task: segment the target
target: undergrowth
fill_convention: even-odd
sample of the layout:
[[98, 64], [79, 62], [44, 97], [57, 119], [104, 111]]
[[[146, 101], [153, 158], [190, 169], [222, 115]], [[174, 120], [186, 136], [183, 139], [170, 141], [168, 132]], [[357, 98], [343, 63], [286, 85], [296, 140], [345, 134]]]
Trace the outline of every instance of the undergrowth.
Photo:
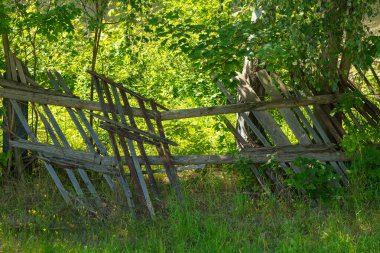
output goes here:
[[186, 197], [185, 208], [180, 208], [170, 193], [163, 201], [164, 205], [155, 221], [143, 216], [133, 217], [114, 200], [111, 195], [103, 195], [106, 205], [103, 211], [95, 214], [65, 206], [50, 179], [44, 176], [35, 176], [22, 183], [11, 181], [3, 182], [1, 187], [0, 226], [0, 252], [376, 252], [380, 247], [380, 225], [379, 198], [373, 195], [371, 199], [361, 197], [354, 187], [348, 189], [340, 199], [317, 202], [294, 198], [287, 199], [274, 195], [255, 195], [244, 193], [241, 189], [236, 187], [236, 175], [217, 168], [211, 168], [201, 173], [193, 172], [181, 174], [181, 181]]

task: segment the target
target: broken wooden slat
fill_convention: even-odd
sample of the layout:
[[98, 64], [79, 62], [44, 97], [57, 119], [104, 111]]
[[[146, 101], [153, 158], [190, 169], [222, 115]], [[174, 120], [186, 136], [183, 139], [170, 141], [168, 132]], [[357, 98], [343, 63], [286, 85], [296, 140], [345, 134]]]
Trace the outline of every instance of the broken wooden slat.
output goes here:
[[[45, 161], [43, 161], [44, 164], [49, 173], [56, 185], [59, 191], [67, 204], [71, 204], [71, 200], [68, 192], [64, 187], [54, 169], [49, 162]], [[15, 100], [11, 99], [10, 100], [11, 104], [17, 115], [21, 123], [25, 129], [31, 139], [33, 143], [38, 143], [38, 141], [32, 130], [30, 128], [27, 122], [27, 121], [22, 113], [21, 109]]]
[[[114, 153], [116, 158], [119, 163], [119, 170], [123, 172], [123, 168], [121, 164], [124, 160], [128, 166], [129, 167], [131, 172], [133, 172], [135, 164], [131, 161], [131, 157], [129, 156], [129, 152], [124, 142], [123, 144], [124, 154], [125, 156], [123, 160], [121, 158], [119, 149], [116, 141], [115, 134], [111, 132], [108, 131], [109, 136]], [[100, 103], [104, 115], [108, 120], [109, 118], [107, 108], [103, 95], [103, 93], [101, 89], [99, 80], [94, 76], [93, 75], [93, 79], [95, 84], [96, 91], [97, 91]], [[140, 186], [137, 181], [135, 176], [134, 182], [137, 187], [138, 191]], [[152, 207], [151, 205], [149, 211], [151, 216], [154, 216], [154, 211], [152, 211]], [[113, 102], [108, 91], [108, 97], [112, 100], [108, 102], [111, 103]], [[113, 114], [114, 120], [116, 116], [113, 111]], [[142, 191], [140, 187], [140, 189], [140, 194]], [[112, 104], [108, 106], [112, 106], [114, 104]], [[112, 111], [112, 107], [110, 107], [111, 109], [111, 113]], [[146, 199], [142, 200], [144, 202], [145, 200]]]
[[[294, 107], [293, 109], [296, 114], [305, 126], [310, 134], [312, 136], [316, 143], [322, 143], [322, 141], [320, 137], [311, 125], [299, 107]], [[281, 81], [278, 76], [273, 73], [271, 73], [271, 76], [275, 78], [274, 79], [279, 85], [286, 98], [290, 98], [292, 96], [291, 95], [285, 84]], [[307, 111], [309, 108], [306, 106], [303, 108]]]
[[[305, 106], [304, 108], [306, 112], [314, 126], [317, 132], [318, 133], [310, 132], [312, 135], [317, 144], [321, 144], [323, 143], [330, 144], [332, 143], [321, 125], [314, 114], [308, 106]], [[331, 162], [331, 164], [341, 176], [343, 173], [345, 176], [342, 176], [342, 181], [345, 185], [347, 182], [346, 176], [347, 177], [346, 172], [347, 169], [344, 163], [339, 161], [337, 162]], [[301, 96], [300, 92], [296, 89], [294, 89], [294, 91], [297, 97], [301, 97]], [[323, 139], [321, 139], [315, 137], [319, 135]], [[285, 89], [287, 88], [284, 85]], [[281, 82], [279, 78], [279, 82]]]
[[[231, 114], [250, 111], [261, 111], [282, 108], [288, 108], [319, 104], [329, 104], [337, 102], [342, 95], [337, 95], [324, 95], [299, 99], [285, 99], [278, 101], [235, 104], [198, 108], [164, 111], [160, 112], [162, 121], [208, 116], [223, 114]], [[54, 94], [43, 94], [38, 92], [19, 90], [2, 87], [0, 87], [0, 90], [1, 97], [24, 101], [34, 102], [40, 104], [45, 104], [61, 106], [94, 111], [103, 111], [99, 102], [91, 101], [65, 96], [61, 96]], [[132, 108], [133, 112], [136, 117], [142, 117], [142, 111], [138, 108]], [[0, 86], [3, 83], [9, 83], [9, 81], [0, 78]], [[108, 113], [110, 110], [108, 105], [105, 105], [105, 109]], [[153, 112], [149, 111], [149, 117], [153, 118]]]
[[[95, 113], [90, 113], [90, 114], [99, 119], [105, 122], [104, 125], [113, 125], [112, 128], [119, 129], [124, 129], [124, 131], [132, 132], [139, 135], [143, 135], [144, 139], [153, 143], [156, 142], [160, 142], [167, 143], [174, 146], [178, 146], [179, 145], [175, 142], [166, 138], [163, 138], [154, 134], [141, 130], [137, 128], [136, 124], [129, 126], [125, 124], [113, 121], [105, 117]], [[147, 139], [149, 138], [153, 139], [151, 140]], [[143, 114], [144, 116], [144, 111]]]
[[[255, 125], [249, 117], [244, 112], [239, 114], [241, 116], [242, 116], [245, 121], [250, 129], [252, 130], [260, 142], [265, 146], [271, 146], [271, 145], [267, 140], [265, 137]], [[228, 100], [231, 104], [236, 104], [236, 102], [235, 100], [230, 94], [221, 82], [217, 82], [217, 84], [218, 86], [227, 98]]]
[[[142, 172], [140, 162], [138, 161], [136, 151], [134, 147], [133, 143], [130, 138], [126, 138], [117, 133], [122, 148], [125, 155], [126, 159], [132, 159], [132, 163], [129, 164], [130, 172], [138, 193], [139, 193], [139, 199], [142, 199], [142, 204], [146, 205], [151, 216], [154, 217], [155, 215], [154, 209], [150, 197]], [[116, 104], [116, 108], [110, 91], [109, 87], [109, 83], [102, 79], [101, 83], [108, 103], [111, 109], [111, 113], [114, 121], [118, 122], [118, 116], [115, 109], [120, 107], [122, 105], [117, 105], [120, 101], [117, 93], [115, 94], [114, 99]], [[124, 114], [120, 114], [119, 116], [122, 122], [126, 122]], [[98, 95], [102, 97], [102, 92]]]
[[[157, 198], [159, 198], [160, 193], [159, 192], [157, 184], [153, 174], [153, 171], [149, 162], [147, 158], [147, 155], [144, 147], [142, 142], [137, 142], [139, 150], [140, 150], [141, 156], [143, 158], [143, 162], [145, 166], [149, 179], [150, 183]], [[139, 104], [144, 116], [145, 121], [149, 121], [150, 122], [149, 118], [147, 118], [145, 105], [144, 106], [144, 101], [141, 99], [137, 98]], [[133, 114], [128, 112], [128, 116], [131, 123], [136, 129], [138, 127], [137, 126], [134, 120]], [[127, 99], [125, 107], [128, 110], [130, 106], [128, 101]], [[157, 148], [157, 145], [160, 145], [160, 143], [156, 143], [154, 144]], [[126, 96], [124, 96], [122, 101], [125, 101]], [[119, 93], [123, 93], [122, 91]]]
[[200, 108], [183, 109], [179, 110], [164, 111], [160, 112], [162, 120], [170, 120], [190, 118], [209, 116], [224, 114], [230, 114], [251, 111], [262, 111], [281, 108], [288, 108], [319, 104], [329, 104], [337, 102], [342, 95], [324, 95], [309, 97], [302, 99], [282, 99], [277, 101], [263, 102], [264, 101], [256, 102], [250, 102], [239, 104], [234, 104], [219, 106], [204, 107]]
[[237, 130], [231, 123], [227, 118], [221, 115], [218, 117], [221, 118], [224, 122], [227, 127], [233, 134], [240, 148], [242, 148], [246, 145], [252, 145], [252, 144], [247, 142], [240, 134]]
[[[93, 71], [90, 70], [86, 72], [90, 73], [93, 76], [103, 80], [101, 81], [109, 84], [135, 97], [141, 99], [145, 101], [149, 101], [149, 99], [144, 97], [137, 93], [127, 88], [122, 85], [117, 83], [110, 79]], [[169, 110], [167, 108], [160, 104], [156, 103], [157, 106], [165, 110]]]
[[[172, 158], [169, 147], [170, 146], [166, 143], [162, 143], [163, 149], [164, 154], [162, 154], [162, 149], [160, 148], [156, 149], [159, 153], [160, 157], [163, 162], [166, 169], [166, 173], [169, 179], [170, 184], [173, 188], [177, 198], [180, 204], [184, 205], [184, 199], [180, 186], [179, 181]], [[155, 114], [155, 122], [158, 129], [158, 133], [160, 137], [165, 138], [166, 138], [161, 119], [161, 115], [159, 114]], [[150, 104], [153, 111], [158, 111], [157, 108], [157, 104], [152, 100], [150, 100]]]
[[[107, 152], [94, 130], [81, 109], [77, 109], [77, 113], [90, 134], [91, 137], [94, 141], [98, 148], [100, 152], [103, 156], [108, 156]], [[77, 128], [83, 139], [86, 144], [87, 148], [91, 153], [96, 154], [95, 148], [93, 146], [91, 141], [86, 134], [75, 113], [74, 114], [74, 110], [67, 106], [66, 108], [70, 116]], [[73, 96], [73, 94], [66, 84], [61, 75], [57, 72], [55, 72], [55, 76], [57, 77], [58, 83], [54, 78], [52, 74], [49, 71], [48, 74], [49, 78], [54, 87], [58, 92], [62, 92], [61, 86], [68, 96]], [[115, 185], [112, 180], [112, 179], [109, 175], [103, 174], [103, 176], [112, 191], [115, 192], [116, 190]], [[134, 205], [131, 202], [131, 196], [129, 187], [123, 191], [126, 193], [127, 201], [130, 208]], [[118, 179], [123, 188], [125, 184], [124, 181], [126, 180], [122, 180], [122, 175], [118, 175]]]
[[[269, 160], [271, 155], [274, 155], [276, 161], [281, 162], [293, 162], [296, 158], [301, 157], [315, 159], [319, 160], [323, 162], [332, 161], [349, 161], [352, 159], [348, 157], [342, 152], [336, 151], [323, 151], [318, 153], [309, 152], [305, 152], [301, 154], [291, 153], [290, 154], [285, 152], [279, 153], [264, 153], [251, 152], [243, 153], [242, 156], [248, 159], [250, 159], [256, 163], [264, 163]], [[173, 156], [173, 163], [178, 165], [183, 164], [195, 164], [193, 165], [202, 164], [232, 164], [238, 161], [235, 157], [228, 155], [185, 155], [181, 156]], [[162, 161], [161, 161], [159, 156], [148, 156], [150, 164], [155, 165], [162, 165]]]
[[[48, 157], [54, 158], [65, 159], [65, 158], [69, 161], [76, 161], [76, 163], [84, 165], [88, 163], [88, 167], [103, 167], [109, 170], [113, 170], [119, 164], [114, 157], [104, 157], [97, 154], [90, 153], [69, 148], [64, 148], [59, 146], [48, 144], [38, 143], [34, 143], [20, 139], [16, 141], [12, 141], [13, 146], [31, 150], [37, 152], [43, 153], [45, 157], [50, 158]], [[114, 173], [109, 174], [118, 174], [119, 172], [115, 170]], [[92, 168], [87, 168], [90, 170]]]
[[[67, 168], [65, 168], [65, 170], [74, 188], [78, 195], [79, 196], [84, 197], [84, 194], [75, 175], [71, 169]], [[60, 144], [57, 138], [54, 133], [53, 129], [52, 129], [44, 115], [40, 113], [41, 114], [39, 114], [42, 121], [54, 144], [54, 145], [59, 146], [60, 146]], [[44, 154], [42, 149], [41, 151], [40, 149], [40, 154]]]
[[375, 89], [360, 68], [356, 65], [354, 65], [357, 71], [360, 75], [363, 80], [367, 85], [370, 90], [375, 97], [376, 100], [380, 102], [380, 99]]
[[[310, 144], [312, 143], [308, 135], [302, 127], [294, 114], [290, 109], [286, 108], [280, 108], [279, 111], [294, 134], [298, 140], [300, 144]], [[256, 73], [261, 83], [266, 90], [269, 95], [274, 100], [281, 98], [283, 98], [281, 94], [274, 85], [269, 75], [265, 70], [262, 70]]]

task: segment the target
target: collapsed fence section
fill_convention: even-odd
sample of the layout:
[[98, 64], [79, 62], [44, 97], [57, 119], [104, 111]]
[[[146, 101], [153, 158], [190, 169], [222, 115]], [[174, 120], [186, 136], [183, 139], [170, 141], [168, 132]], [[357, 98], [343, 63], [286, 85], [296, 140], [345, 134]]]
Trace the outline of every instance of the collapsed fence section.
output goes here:
[[[55, 183], [64, 200], [68, 203], [78, 203], [83, 206], [92, 201], [97, 206], [101, 206], [103, 200], [97, 191], [93, 175], [101, 175], [113, 193], [122, 192], [126, 204], [133, 214], [139, 205], [147, 210], [151, 217], [155, 216], [155, 203], [160, 202], [161, 196], [155, 174], [159, 172], [165, 172], [179, 202], [184, 201], [176, 171], [198, 168], [204, 168], [205, 164], [221, 164], [234, 163], [240, 158], [229, 155], [177, 156], [171, 154], [170, 147], [179, 145], [166, 137], [162, 121], [167, 120], [238, 113], [237, 128], [225, 117], [221, 118], [236, 138], [241, 157], [252, 160], [250, 168], [259, 183], [266, 189], [265, 181], [271, 181], [277, 188], [284, 189], [283, 174], [277, 171], [262, 171], [257, 167], [274, 157], [284, 171], [289, 169], [299, 174], [300, 170], [293, 162], [300, 156], [329, 163], [341, 177], [341, 184], [348, 185], [346, 162], [350, 160], [338, 144], [344, 133], [343, 124], [353, 124], [360, 128], [363, 123], [378, 126], [380, 117], [380, 111], [377, 105], [361, 95], [363, 106], [354, 105], [353, 109], [341, 113], [341, 122], [329, 114], [333, 107], [343, 98], [358, 90], [352, 83], [345, 85], [345, 94], [316, 95], [306, 88], [301, 91], [291, 89], [274, 74], [270, 74], [264, 70], [254, 71], [248, 66], [236, 77], [239, 81], [239, 100], [234, 99], [226, 88], [221, 83], [217, 84], [231, 104], [229, 105], [171, 111], [151, 99], [147, 98], [96, 72], [89, 71], [97, 93], [98, 102], [82, 100], [74, 95], [58, 72], [49, 72], [48, 76], [53, 89], [44, 89], [32, 80], [24, 70], [23, 64], [10, 52], [11, 80], [0, 79], [0, 96], [10, 100], [11, 115], [19, 120], [28, 137], [17, 136], [9, 125], [10, 143], [15, 150], [28, 150], [33, 152], [42, 162]], [[79, 150], [74, 148], [50, 106], [59, 106], [67, 112], [84, 146]], [[22, 101], [29, 103], [40, 119], [50, 142], [42, 141], [29, 126], [21, 105]], [[108, 140], [101, 139], [99, 129], [93, 127], [90, 117], [95, 117], [99, 123], [102, 133], [108, 135]], [[284, 126], [292, 132], [293, 140], [284, 131]], [[154, 165], [163, 165], [163, 169], [153, 170]], [[270, 110], [279, 110], [275, 118]], [[177, 165], [191, 165], [181, 168]], [[9, 117], [8, 122], [15, 121]], [[256, 90], [259, 86], [261, 94]], [[67, 176], [69, 184], [65, 183]]]

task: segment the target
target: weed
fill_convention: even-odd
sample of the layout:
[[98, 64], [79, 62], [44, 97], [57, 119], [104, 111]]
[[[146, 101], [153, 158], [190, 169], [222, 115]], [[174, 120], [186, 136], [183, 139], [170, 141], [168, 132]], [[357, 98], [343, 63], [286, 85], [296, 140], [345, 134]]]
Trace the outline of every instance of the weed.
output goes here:
[[285, 179], [285, 184], [292, 189], [296, 190], [299, 193], [305, 193], [309, 197], [314, 198], [328, 198], [335, 195], [339, 192], [336, 186], [339, 185], [340, 176], [336, 174], [334, 168], [330, 165], [319, 161], [315, 159], [304, 158], [300, 157], [295, 160], [293, 164], [301, 170], [296, 172], [291, 169], [287, 169], [286, 172], [289, 178]]

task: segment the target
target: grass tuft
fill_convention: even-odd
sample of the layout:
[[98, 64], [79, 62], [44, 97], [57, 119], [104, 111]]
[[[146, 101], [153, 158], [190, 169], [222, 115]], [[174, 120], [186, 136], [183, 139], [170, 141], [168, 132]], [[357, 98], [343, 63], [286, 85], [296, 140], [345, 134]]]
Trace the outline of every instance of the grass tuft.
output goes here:
[[338, 199], [328, 202], [316, 202], [301, 200], [286, 200], [273, 196], [252, 196], [241, 192], [235, 186], [234, 176], [213, 170], [206, 173], [191, 172], [183, 174], [181, 179], [186, 198], [185, 208], [178, 206], [173, 196], [169, 194], [164, 201], [163, 211], [154, 221], [144, 217], [133, 218], [109, 197], [105, 200], [108, 210], [107, 214], [91, 215], [83, 210], [77, 210], [67, 206], [62, 201], [50, 179], [42, 177], [33, 177], [23, 183], [8, 181], [1, 186], [0, 227], [0, 252], [219, 252], [376, 252], [380, 247], [380, 215], [378, 198], [365, 201], [357, 197], [355, 192], [350, 192]]

